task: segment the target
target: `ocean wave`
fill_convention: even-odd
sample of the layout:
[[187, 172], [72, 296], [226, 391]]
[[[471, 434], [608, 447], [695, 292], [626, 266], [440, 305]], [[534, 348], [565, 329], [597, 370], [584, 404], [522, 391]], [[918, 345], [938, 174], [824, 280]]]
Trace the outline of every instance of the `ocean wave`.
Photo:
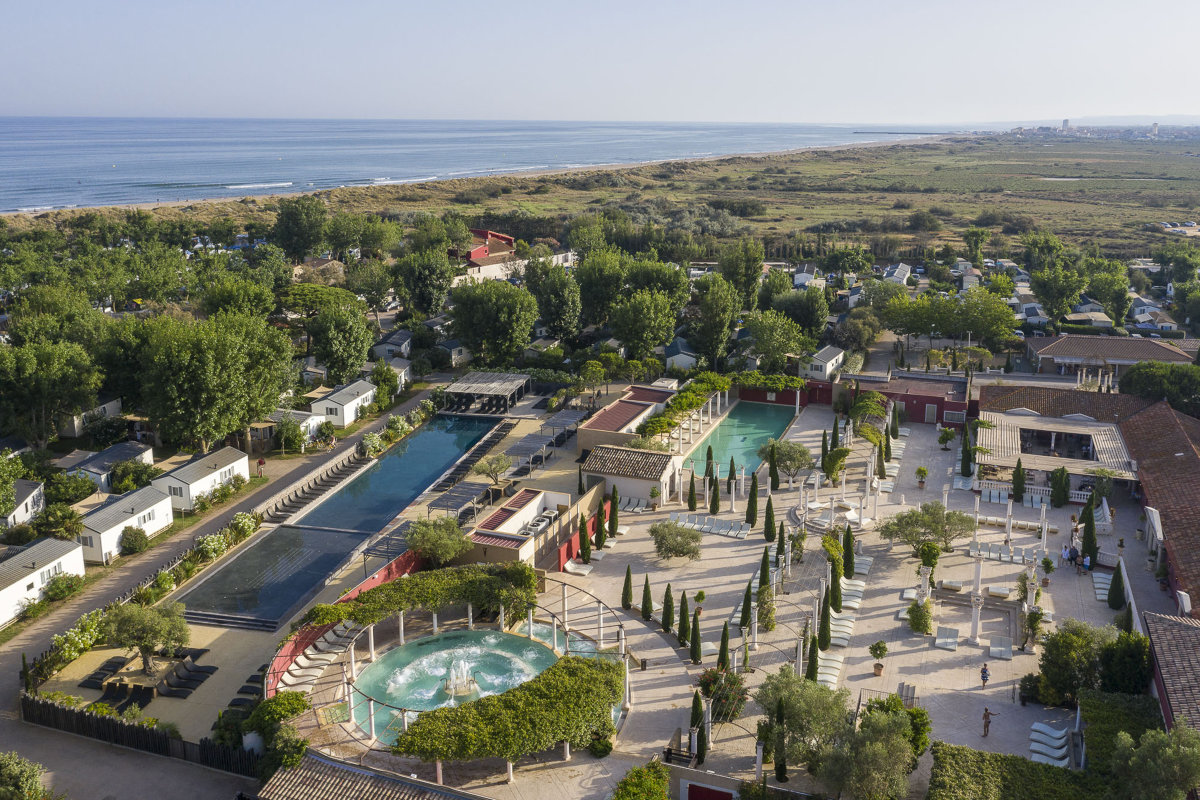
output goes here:
[[17, 211], [25, 213], [45, 211], [54, 209], [56, 206], [48, 205], [43, 206], [39, 206], [18, 208]]
[[248, 189], [271, 188], [281, 188], [293, 186], [293, 182], [290, 181], [286, 182], [261, 183], [230, 185], [225, 186], [226, 189]]

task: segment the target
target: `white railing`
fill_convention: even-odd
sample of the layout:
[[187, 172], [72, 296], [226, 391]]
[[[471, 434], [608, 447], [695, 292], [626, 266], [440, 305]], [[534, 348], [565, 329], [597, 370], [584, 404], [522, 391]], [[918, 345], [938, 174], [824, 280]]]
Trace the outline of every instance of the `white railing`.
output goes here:
[[[1012, 482], [999, 481], [975, 478], [972, 483], [972, 490], [977, 491], [997, 491], [1008, 494], [1012, 493]], [[1052, 491], [1049, 487], [1027, 486], [1024, 493], [1028, 496], [1037, 496], [1048, 499], [1052, 496]], [[1068, 494], [1068, 502], [1081, 504], [1087, 502], [1091, 495], [1091, 491], [1083, 491], [1071, 490]]]

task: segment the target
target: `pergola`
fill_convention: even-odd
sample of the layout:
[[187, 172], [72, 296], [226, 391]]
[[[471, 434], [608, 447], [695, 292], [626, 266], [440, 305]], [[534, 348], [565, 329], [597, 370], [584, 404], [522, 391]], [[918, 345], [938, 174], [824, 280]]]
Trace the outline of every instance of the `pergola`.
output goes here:
[[390, 561], [398, 557], [407, 551], [407, 532], [412, 523], [407, 519], [389, 532], [363, 550], [364, 564], [366, 557], [378, 557]]
[[481, 482], [460, 482], [434, 499], [427, 505], [427, 516], [431, 516], [434, 511], [443, 511], [456, 515], [460, 514], [466, 508], [471, 508], [473, 518], [478, 512], [478, 500], [489, 490], [489, 484]]
[[527, 460], [531, 473], [533, 468], [533, 459], [535, 455], [541, 454], [544, 462], [546, 448], [553, 446], [553, 437], [537, 434], [528, 434], [507, 449], [504, 453], [513, 458], [519, 466], [522, 460]]
[[562, 410], [540, 424], [540, 430], [549, 430], [552, 437], [557, 438], [558, 430], [567, 431], [575, 428], [589, 416], [588, 412], [576, 410]]
[[[1024, 469], [1050, 472], [1060, 467], [1077, 476], [1088, 476], [1096, 468], [1110, 469], [1116, 479], [1137, 480], [1130, 454], [1116, 424], [1087, 418], [1053, 417], [1019, 413], [1000, 413], [983, 411], [979, 418], [992, 426], [978, 429], [978, 445], [985, 450], [977, 456], [978, 464], [1014, 468], [1019, 458]], [[1090, 457], [1066, 457], [1052, 453], [1031, 452], [1022, 445], [1023, 438], [1038, 434], [1048, 434], [1055, 443], [1068, 437], [1087, 438], [1091, 447]]]
[[529, 375], [491, 372], [472, 372], [457, 380], [445, 389], [446, 394], [455, 396], [456, 400], [468, 400], [472, 402], [479, 399], [490, 399], [501, 402], [505, 411], [521, 399], [530, 388], [531, 380]]

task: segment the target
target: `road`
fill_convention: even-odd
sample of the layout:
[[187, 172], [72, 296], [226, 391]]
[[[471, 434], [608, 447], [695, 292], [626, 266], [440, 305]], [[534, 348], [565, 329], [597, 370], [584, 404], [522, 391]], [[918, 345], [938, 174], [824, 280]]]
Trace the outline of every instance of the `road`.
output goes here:
[[[35, 621], [0, 649], [0, 750], [14, 749], [25, 757], [45, 765], [51, 787], [75, 800], [83, 798], [171, 797], [175, 800], [229, 800], [239, 791], [253, 790], [256, 782], [170, 758], [155, 756], [20, 722], [17, 711], [22, 652], [32, 658], [50, 647], [53, 636], [67, 630], [81, 614], [104, 606], [155, 574], [160, 566], [188, 550], [196, 536], [212, 533], [227, 525], [233, 514], [251, 509], [305, 473], [348, 453], [367, 432], [380, 430], [386, 423], [386, 416], [370, 423], [352, 436], [338, 442], [333, 450], [318, 457], [271, 462], [271, 480], [253, 493], [213, 514], [197, 525], [179, 533], [147, 552], [130, 558], [81, 593]], [[430, 393], [425, 389], [391, 412], [407, 413]]]

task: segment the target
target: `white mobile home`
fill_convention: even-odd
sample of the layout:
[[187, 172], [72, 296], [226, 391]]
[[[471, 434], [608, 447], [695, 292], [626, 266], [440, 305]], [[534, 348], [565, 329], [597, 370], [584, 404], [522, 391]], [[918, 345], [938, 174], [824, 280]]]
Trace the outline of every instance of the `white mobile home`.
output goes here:
[[28, 522], [45, 508], [44, 485], [40, 482], [23, 479], [16, 479], [14, 483], [15, 504], [12, 512], [6, 517], [0, 517], [0, 527], [12, 527]]
[[71, 574], [83, 576], [85, 571], [81, 545], [77, 542], [44, 537], [24, 546], [0, 546], [0, 626], [6, 625], [19, 615], [24, 604], [40, 600], [45, 587], [54, 577], [63, 574]]
[[111, 473], [116, 465], [125, 461], [135, 460], [149, 465], [153, 465], [153, 454], [151, 445], [130, 441], [125, 441], [113, 445], [97, 453], [90, 453], [83, 451], [75, 451], [55, 463], [71, 474], [80, 474], [92, 480], [102, 492], [111, 493]]
[[94, 407], [79, 412], [73, 415], [64, 414], [60, 416], [58, 430], [60, 436], [67, 438], [78, 438], [83, 436], [87, 425], [95, 420], [115, 416], [119, 416], [122, 412], [122, 400], [119, 396], [109, 398], [101, 398]]
[[356, 421], [375, 398], [375, 386], [367, 380], [357, 380], [312, 403], [311, 409], [315, 413], [321, 413], [338, 428], [344, 428]]
[[96, 563], [107, 563], [120, 554], [122, 534], [126, 527], [140, 528], [151, 538], [169, 527], [173, 520], [171, 498], [163, 491], [152, 485], [112, 498], [86, 515], [83, 520], [84, 530], [77, 540], [83, 545], [84, 561]]
[[193, 461], [154, 479], [151, 485], [168, 494], [173, 508], [185, 511], [193, 510], [197, 496], [210, 494], [218, 486], [230, 483], [238, 474], [244, 479], [249, 480], [249, 462], [246, 453], [231, 447], [225, 447], [212, 453], [195, 457]]

